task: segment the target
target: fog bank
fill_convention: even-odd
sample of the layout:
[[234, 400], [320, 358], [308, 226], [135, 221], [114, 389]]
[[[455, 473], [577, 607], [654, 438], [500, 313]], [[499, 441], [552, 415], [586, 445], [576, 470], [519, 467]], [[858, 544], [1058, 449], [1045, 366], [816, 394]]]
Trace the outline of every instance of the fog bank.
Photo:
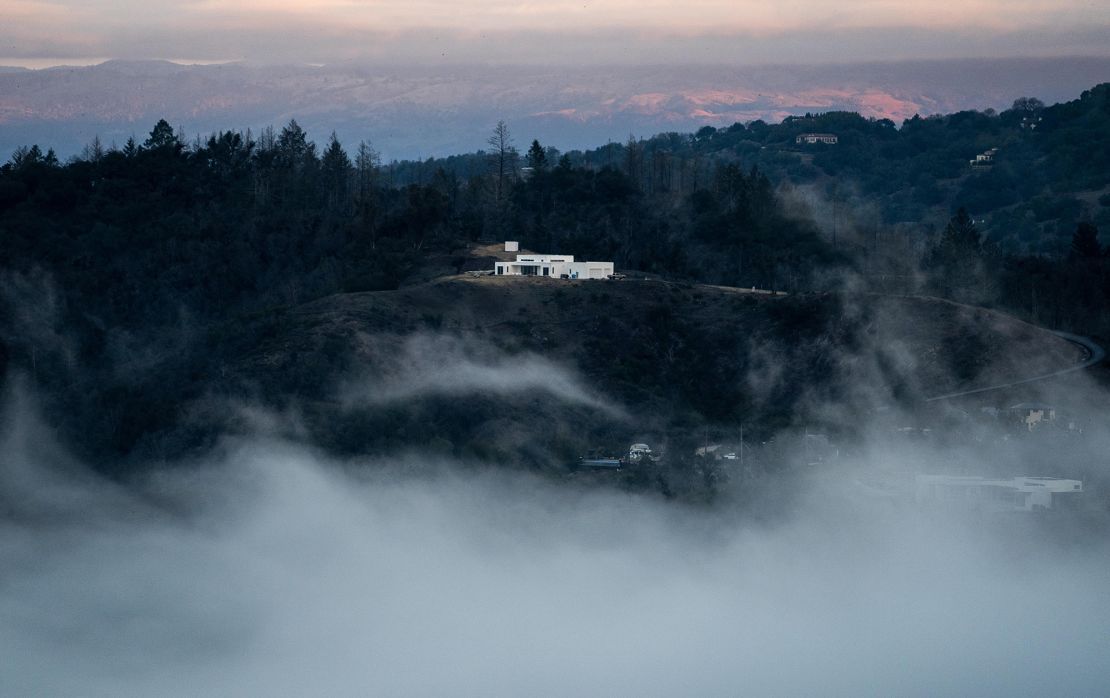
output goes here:
[[532, 477], [441, 462], [336, 463], [303, 446], [267, 440], [231, 441], [201, 464], [163, 473], [126, 488], [95, 479], [49, 445], [49, 433], [18, 404], [2, 441], [0, 513], [0, 693], [7, 695], [667, 695], [748, 694], [934, 695], [1097, 694], [1107, 686], [1110, 615], [1110, 560], [1103, 545], [1048, 536], [1035, 524], [1020, 529], [925, 517], [897, 506], [847, 506], [820, 486], [775, 524], [753, 522], [728, 508], [690, 509], [649, 497], [560, 486]]
[[507, 397], [540, 393], [558, 401], [590, 407], [617, 416], [624, 416], [623, 410], [607, 402], [584, 384], [579, 377], [542, 356], [528, 352], [510, 357], [487, 344], [455, 338], [448, 335], [417, 334], [405, 339], [399, 352], [390, 352], [374, 336], [362, 339], [374, 349], [370, 354], [383, 357], [361, 380], [349, 381], [341, 392], [341, 400], [348, 407], [402, 403], [429, 396], [447, 396], [457, 398], [479, 394]]

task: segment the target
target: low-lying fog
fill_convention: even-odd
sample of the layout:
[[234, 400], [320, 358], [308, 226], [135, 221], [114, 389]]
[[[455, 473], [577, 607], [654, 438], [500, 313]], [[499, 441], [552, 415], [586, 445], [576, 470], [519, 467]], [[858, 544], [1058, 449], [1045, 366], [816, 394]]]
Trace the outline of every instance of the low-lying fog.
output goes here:
[[399, 457], [388, 469], [333, 462], [304, 446], [266, 439], [232, 441], [198, 467], [181, 467], [125, 489], [95, 478], [61, 454], [26, 402], [8, 405], [0, 469], [0, 695], [829, 695], [1094, 695], [1110, 686], [1110, 557], [1101, 543], [1043, 535], [1035, 524], [1022, 531], [930, 518], [897, 506], [851, 507], [819, 486], [775, 522], [752, 522], [728, 507], [691, 508], [650, 497], [570, 487], [503, 471]]

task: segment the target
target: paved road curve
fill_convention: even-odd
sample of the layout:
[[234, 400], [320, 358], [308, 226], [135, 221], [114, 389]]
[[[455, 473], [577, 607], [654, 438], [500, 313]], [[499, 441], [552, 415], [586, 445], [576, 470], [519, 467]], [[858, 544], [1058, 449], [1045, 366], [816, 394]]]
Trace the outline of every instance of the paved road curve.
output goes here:
[[1065, 332], [1049, 330], [1054, 334], [1082, 348], [1086, 353], [1086, 358], [1081, 362], [1060, 370], [1024, 379], [996, 385], [941, 395], [926, 399], [926, 402], [931, 402], [1003, 389], [1059, 376], [1085, 369], [1098, 363], [1106, 358], [1106, 351], [1099, 345], [1089, 338]]

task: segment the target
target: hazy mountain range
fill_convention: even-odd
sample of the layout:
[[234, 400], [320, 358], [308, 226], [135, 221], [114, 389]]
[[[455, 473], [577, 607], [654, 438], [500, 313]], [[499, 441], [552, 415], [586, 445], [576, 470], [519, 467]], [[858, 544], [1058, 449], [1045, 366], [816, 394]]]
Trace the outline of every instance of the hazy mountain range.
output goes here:
[[472, 151], [482, 147], [493, 123], [504, 118], [521, 146], [533, 138], [566, 150], [665, 131], [687, 131], [757, 119], [777, 121], [788, 115], [818, 111], [849, 110], [898, 122], [913, 115], [1007, 107], [1018, 96], [1036, 96], [1049, 103], [1075, 97], [1084, 89], [1110, 78], [1110, 57], [959, 60], [828, 65], [581, 67], [489, 66], [411, 67], [340, 64], [323, 66], [183, 65], [159, 61], [111, 61], [90, 67], [61, 67], [39, 70], [0, 68], [0, 159], [19, 146], [34, 143], [53, 146], [63, 158], [76, 153], [97, 134], [107, 144], [123, 144], [131, 134], [141, 140], [158, 118], [166, 118], [190, 137], [220, 129], [279, 126], [294, 117], [320, 142], [334, 129], [348, 147], [367, 138], [388, 158], [412, 158]]

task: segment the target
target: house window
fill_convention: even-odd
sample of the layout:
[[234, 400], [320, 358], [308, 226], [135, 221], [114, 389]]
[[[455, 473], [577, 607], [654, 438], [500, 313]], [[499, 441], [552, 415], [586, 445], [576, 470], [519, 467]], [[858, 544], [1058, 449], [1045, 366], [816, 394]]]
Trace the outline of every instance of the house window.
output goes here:
[[549, 268], [545, 266], [542, 271], [542, 275], [546, 277], [547, 276], [549, 276]]
[[498, 265], [497, 268], [497, 275], [503, 275], [504, 273], [504, 268], [502, 265]]

